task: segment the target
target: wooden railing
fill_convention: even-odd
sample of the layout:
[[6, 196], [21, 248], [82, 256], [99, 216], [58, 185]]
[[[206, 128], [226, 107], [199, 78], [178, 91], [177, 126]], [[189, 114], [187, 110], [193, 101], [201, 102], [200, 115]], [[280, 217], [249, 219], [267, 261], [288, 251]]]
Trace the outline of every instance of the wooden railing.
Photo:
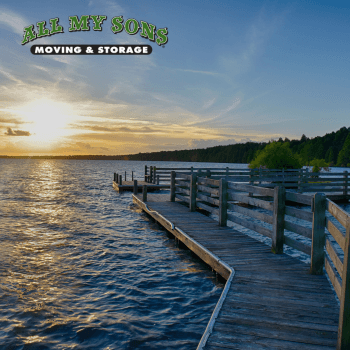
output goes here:
[[199, 177], [201, 172], [212, 179], [219, 179], [224, 178], [228, 181], [238, 183], [244, 183], [252, 185], [259, 185], [260, 187], [273, 188], [277, 186], [282, 186], [288, 189], [296, 189], [298, 193], [311, 192], [338, 192], [345, 196], [349, 195], [349, 189], [350, 181], [348, 171], [341, 172], [313, 173], [308, 171], [308, 169], [290, 169], [286, 170], [274, 169], [257, 169], [221, 168], [196, 168], [192, 167], [182, 168], [158, 168], [154, 166], [149, 167], [145, 165], [145, 181], [151, 183], [170, 182], [171, 171], [180, 172], [189, 175], [197, 173]]
[[[216, 179], [206, 177], [202, 171], [190, 175], [178, 172], [171, 171], [170, 199], [174, 202], [176, 198], [188, 204], [191, 211], [201, 209], [218, 216], [219, 226], [226, 226], [228, 220], [234, 223], [259, 233], [271, 239], [271, 249], [273, 253], [283, 253], [283, 248], [285, 244], [310, 256], [310, 274], [323, 274], [324, 267], [340, 301], [340, 312], [337, 350], [350, 349], [350, 258], [349, 254], [350, 234], [350, 215], [345, 212], [321, 193], [310, 196], [288, 191], [282, 186], [278, 186], [273, 189], [228, 181], [224, 178]], [[303, 205], [303, 209], [295, 209], [295, 203]], [[213, 177], [214, 171], [205, 174]], [[299, 241], [298, 236], [303, 237], [303, 242]], [[297, 223], [293, 222], [293, 218], [299, 219]], [[326, 229], [330, 233], [326, 235]]]
[[327, 199], [326, 204], [326, 211], [330, 214], [326, 219], [326, 227], [331, 236], [326, 238], [326, 251], [325, 268], [335, 290], [340, 301], [340, 312], [338, 334], [338, 345], [337, 349], [350, 349], [350, 258], [349, 254], [350, 238], [350, 215], [344, 211], [331, 201]]

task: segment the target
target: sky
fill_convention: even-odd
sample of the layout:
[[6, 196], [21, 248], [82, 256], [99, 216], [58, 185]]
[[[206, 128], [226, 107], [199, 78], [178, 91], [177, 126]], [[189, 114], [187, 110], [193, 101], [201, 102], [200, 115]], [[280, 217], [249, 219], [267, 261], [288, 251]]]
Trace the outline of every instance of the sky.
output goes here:
[[[2, 0], [0, 6], [0, 155], [62, 155], [85, 154], [115, 155], [157, 151], [202, 148], [250, 141], [257, 142], [280, 138], [299, 139], [304, 134], [309, 137], [321, 136], [345, 126], [349, 128], [350, 74], [349, 54], [350, 50], [350, 1], [191, 1], [115, 1], [111, 0], [51, 1]], [[33, 55], [30, 51], [31, 45], [56, 45], [60, 44], [73, 45], [152, 45], [151, 55]], [[111, 19], [118, 16], [143, 21], [168, 30], [168, 41], [163, 47], [140, 36], [140, 31], [132, 36], [124, 31], [114, 34], [111, 30]], [[58, 17], [64, 33], [43, 37], [21, 46], [25, 27], [45, 21], [50, 30], [50, 19]], [[102, 15], [107, 16], [100, 31], [69, 32], [69, 16]]]

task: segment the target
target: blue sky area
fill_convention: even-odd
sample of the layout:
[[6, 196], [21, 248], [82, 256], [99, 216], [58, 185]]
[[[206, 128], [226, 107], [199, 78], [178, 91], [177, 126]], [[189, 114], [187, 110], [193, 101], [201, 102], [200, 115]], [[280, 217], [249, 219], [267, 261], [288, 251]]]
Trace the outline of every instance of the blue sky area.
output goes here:
[[[123, 154], [150, 151], [196, 148], [250, 141], [264, 141], [281, 137], [300, 138], [303, 133], [312, 138], [349, 125], [350, 66], [349, 62], [350, 2], [340, 1], [128, 1], [16, 1], [2, 0], [0, 8], [0, 154]], [[34, 44], [98, 44], [150, 44], [154, 50], [149, 56], [48, 56], [32, 55], [29, 48]], [[126, 20], [130, 18], [154, 24], [158, 28], [168, 28], [168, 43], [162, 47], [137, 34], [132, 36], [124, 32], [115, 35], [111, 30], [111, 18], [121, 15]], [[21, 46], [25, 26], [57, 17], [65, 33], [38, 39]], [[107, 15], [102, 32], [68, 32], [69, 24], [68, 16]]]

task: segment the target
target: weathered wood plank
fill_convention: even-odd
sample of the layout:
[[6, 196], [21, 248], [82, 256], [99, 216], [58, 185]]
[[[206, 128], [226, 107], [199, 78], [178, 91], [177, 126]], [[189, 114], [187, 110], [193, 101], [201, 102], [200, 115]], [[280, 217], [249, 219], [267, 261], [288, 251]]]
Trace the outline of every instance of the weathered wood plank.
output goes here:
[[[290, 256], [283, 254], [277, 255], [271, 254], [269, 247], [254, 239], [228, 227], [220, 227], [217, 222], [197, 212], [190, 212], [188, 207], [183, 206], [176, 202], [170, 202], [168, 195], [161, 198], [166, 198], [167, 202], [163, 202], [155, 196], [149, 195], [148, 203], [150, 215], [221, 275], [228, 277], [228, 272], [223, 269], [219, 262], [202, 252], [195, 242], [206, 248], [235, 269], [235, 276], [217, 319], [204, 349], [247, 349], [316, 350], [335, 348], [337, 337], [338, 307], [325, 276], [310, 275], [306, 264]], [[182, 230], [195, 241], [189, 240], [177, 231], [177, 227]], [[146, 209], [142, 202], [138, 199], [141, 208]], [[215, 208], [207, 206], [211, 210]]]

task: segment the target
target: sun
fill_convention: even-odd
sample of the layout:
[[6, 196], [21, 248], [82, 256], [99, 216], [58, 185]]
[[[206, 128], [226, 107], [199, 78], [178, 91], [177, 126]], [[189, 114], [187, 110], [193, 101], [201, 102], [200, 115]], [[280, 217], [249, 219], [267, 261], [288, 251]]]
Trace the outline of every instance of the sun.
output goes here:
[[31, 102], [22, 108], [21, 113], [22, 116], [32, 137], [32, 141], [49, 142], [57, 141], [61, 137], [67, 135], [67, 127], [72, 117], [72, 110], [68, 104], [63, 102], [58, 102], [46, 99], [40, 99]]

